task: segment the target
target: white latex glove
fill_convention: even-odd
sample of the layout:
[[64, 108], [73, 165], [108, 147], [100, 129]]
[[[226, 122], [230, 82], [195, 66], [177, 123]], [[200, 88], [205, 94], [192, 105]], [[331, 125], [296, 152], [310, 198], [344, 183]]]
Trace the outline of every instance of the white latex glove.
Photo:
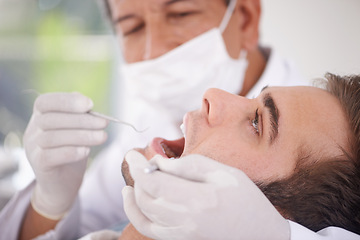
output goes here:
[[32, 167], [36, 177], [36, 185], [32, 197], [32, 207], [40, 214], [51, 219], [58, 220], [69, 210], [75, 199], [83, 178], [87, 163], [87, 158], [90, 151], [90, 146], [102, 144], [106, 140], [107, 136], [103, 130], [108, 124], [106, 120], [86, 114], [93, 106], [92, 100], [78, 93], [51, 93], [39, 96], [36, 100], [34, 106], [33, 113], [24, 135], [23, 142], [27, 157]]
[[[289, 223], [278, 212], [256, 185], [241, 171], [200, 155], [191, 155], [175, 160], [166, 159], [158, 155], [149, 162], [139, 152], [131, 151], [126, 156], [132, 176], [135, 182], [134, 188], [128, 186], [123, 189], [124, 205], [126, 213], [130, 221], [139, 232], [146, 236], [156, 239], [194, 239], [198, 240], [205, 239], [274, 239], [278, 240], [290, 239]], [[152, 173], [145, 173], [143, 169], [153, 162], [161, 169]]]
[[121, 233], [110, 230], [102, 230], [95, 232], [87, 234], [87, 235], [79, 239], [80, 240], [116, 240], [120, 237]]

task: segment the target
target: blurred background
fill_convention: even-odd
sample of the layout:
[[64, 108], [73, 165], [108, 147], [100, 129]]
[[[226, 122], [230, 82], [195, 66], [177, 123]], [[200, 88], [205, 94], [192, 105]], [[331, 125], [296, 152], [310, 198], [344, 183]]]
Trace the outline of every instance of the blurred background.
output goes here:
[[[106, 20], [96, 0], [0, 0], [0, 209], [17, 189], [23, 188], [33, 177], [32, 171], [27, 162], [21, 147], [22, 136], [31, 115], [33, 102], [39, 93], [60, 91], [69, 92], [77, 91], [93, 99], [95, 111], [110, 113], [112, 107], [117, 103], [111, 103], [110, 97], [115, 75], [116, 49], [111, 27]], [[99, 147], [92, 150], [92, 158], [101, 148]]]
[[[0, 0], [0, 209], [17, 190], [23, 188], [33, 177], [21, 147], [21, 141], [23, 133], [31, 115], [33, 102], [39, 93], [59, 91], [78, 91], [93, 99], [97, 111], [116, 115], [116, 108], [120, 104], [112, 100], [117, 84], [117, 69], [121, 60], [111, 28], [102, 10], [96, 0]], [[263, 12], [261, 23], [261, 43], [275, 48], [281, 55], [293, 60], [303, 74], [309, 79], [322, 77], [326, 71], [341, 74], [360, 74], [360, 13], [360, 1], [356, 0], [262, 0]], [[92, 158], [100, 151], [102, 147], [92, 150]], [[109, 132], [111, 142], [111, 126]]]
[[263, 16], [261, 23], [261, 43], [272, 46], [282, 55], [294, 60], [299, 69], [304, 76], [310, 79], [322, 77], [326, 71], [342, 75], [351, 74], [360, 74], [360, 0], [354, 0], [262, 0]]

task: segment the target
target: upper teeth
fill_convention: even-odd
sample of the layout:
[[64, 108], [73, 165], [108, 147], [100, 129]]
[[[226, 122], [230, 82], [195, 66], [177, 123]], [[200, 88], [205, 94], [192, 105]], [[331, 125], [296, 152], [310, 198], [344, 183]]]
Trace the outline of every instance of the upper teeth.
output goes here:
[[180, 126], [180, 128], [184, 136], [185, 139], [186, 136], [186, 129], [184, 124], [183, 122]]

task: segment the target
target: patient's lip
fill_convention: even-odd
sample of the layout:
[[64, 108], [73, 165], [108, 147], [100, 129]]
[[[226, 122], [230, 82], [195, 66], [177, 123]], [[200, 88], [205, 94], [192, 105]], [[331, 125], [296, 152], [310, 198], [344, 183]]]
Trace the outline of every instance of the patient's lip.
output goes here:
[[152, 151], [156, 154], [160, 154], [162, 156], [166, 158], [168, 158], [164, 152], [163, 147], [162, 149], [161, 143], [165, 140], [161, 138], [155, 138], [150, 142], [149, 146], [151, 150]]

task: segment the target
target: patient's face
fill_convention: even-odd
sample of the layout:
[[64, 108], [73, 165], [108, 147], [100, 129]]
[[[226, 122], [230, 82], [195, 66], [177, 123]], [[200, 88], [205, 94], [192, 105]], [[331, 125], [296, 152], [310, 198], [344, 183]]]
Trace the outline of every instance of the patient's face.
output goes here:
[[[184, 120], [186, 140], [182, 155], [195, 154], [201, 154], [242, 170], [254, 181], [270, 181], [283, 178], [292, 174], [296, 167], [300, 150], [310, 150], [309, 154], [317, 154], [322, 157], [341, 153], [339, 146], [346, 148], [348, 129], [345, 116], [337, 99], [324, 90], [313, 87], [278, 87], [265, 89], [256, 99], [248, 99], [216, 89], [210, 89], [204, 95], [201, 109], [186, 114]], [[167, 146], [175, 152], [181, 152], [183, 141], [172, 142], [160, 139], [156, 139], [142, 152], [149, 158], [156, 154], [165, 154], [161, 151]], [[172, 151], [165, 150], [167, 156]]]

